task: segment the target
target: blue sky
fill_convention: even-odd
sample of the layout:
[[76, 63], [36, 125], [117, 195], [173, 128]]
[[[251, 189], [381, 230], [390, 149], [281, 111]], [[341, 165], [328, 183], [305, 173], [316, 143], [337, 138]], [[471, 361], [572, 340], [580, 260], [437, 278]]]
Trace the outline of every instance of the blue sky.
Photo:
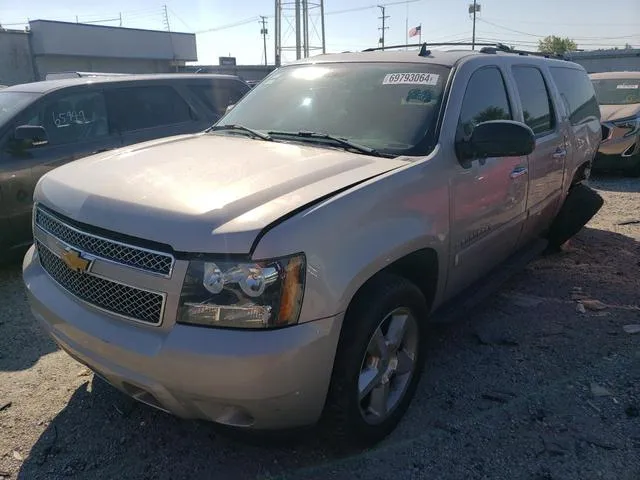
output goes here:
[[[164, 29], [162, 5], [167, 5], [171, 30], [197, 32], [198, 64], [218, 64], [218, 57], [230, 54], [237, 57], [239, 64], [263, 63], [263, 46], [258, 16], [267, 16], [269, 33], [267, 54], [269, 62], [273, 62], [274, 0], [108, 0], [31, 0], [23, 2], [4, 0], [0, 4], [0, 23], [9, 28], [18, 28], [29, 19], [46, 19], [71, 21], [96, 22], [107, 19], [101, 24], [116, 25], [121, 12], [124, 27]], [[477, 39], [502, 42], [528, 49], [535, 49], [539, 38], [552, 34], [572, 37], [584, 49], [630, 44], [640, 49], [640, 0], [618, 0], [607, 2], [600, 0], [479, 0], [482, 10], [477, 23]], [[386, 33], [386, 44], [405, 43], [406, 17], [410, 27], [422, 24], [422, 41], [471, 41], [472, 24], [467, 11], [470, 0], [415, 0], [399, 4], [394, 0], [325, 0], [327, 50], [331, 52], [362, 49], [377, 45], [380, 9], [375, 4], [395, 4], [386, 6], [389, 28]], [[285, 44], [290, 45], [295, 42], [292, 36]]]

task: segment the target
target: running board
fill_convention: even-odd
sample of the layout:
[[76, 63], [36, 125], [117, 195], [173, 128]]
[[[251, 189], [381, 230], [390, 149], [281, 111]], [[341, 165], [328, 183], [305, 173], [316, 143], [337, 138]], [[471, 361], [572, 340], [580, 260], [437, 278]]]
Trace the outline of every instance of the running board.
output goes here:
[[547, 240], [539, 239], [515, 253], [499, 266], [437, 309], [430, 319], [431, 323], [447, 323], [455, 321], [469, 314], [472, 310], [497, 291], [512, 277], [523, 270], [530, 262], [538, 258], [548, 247]]

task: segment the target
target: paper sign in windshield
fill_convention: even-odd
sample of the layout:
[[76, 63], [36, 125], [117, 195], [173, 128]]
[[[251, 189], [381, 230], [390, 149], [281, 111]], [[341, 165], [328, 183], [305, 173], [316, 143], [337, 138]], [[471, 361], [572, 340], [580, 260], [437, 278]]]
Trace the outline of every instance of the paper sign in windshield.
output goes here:
[[620, 89], [639, 89], [640, 84], [620, 84], [615, 88]]
[[383, 85], [426, 85], [433, 86], [437, 85], [440, 75], [431, 73], [394, 73], [385, 75], [383, 81]]

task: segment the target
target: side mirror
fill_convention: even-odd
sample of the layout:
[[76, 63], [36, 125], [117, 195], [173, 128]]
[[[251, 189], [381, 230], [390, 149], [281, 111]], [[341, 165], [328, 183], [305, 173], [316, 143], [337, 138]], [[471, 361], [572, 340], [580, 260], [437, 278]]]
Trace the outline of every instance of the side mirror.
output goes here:
[[27, 125], [23, 125], [16, 128], [14, 134], [14, 139], [24, 141], [30, 142], [32, 146], [40, 146], [48, 144], [48, 138], [46, 130], [41, 126]]
[[226, 107], [225, 114], [231, 111], [235, 106], [235, 104], [231, 104]]
[[496, 120], [481, 123], [476, 125], [469, 140], [456, 142], [456, 152], [460, 161], [477, 158], [519, 156], [523, 156], [532, 153], [535, 147], [535, 136], [531, 128], [520, 122], [505, 120]]

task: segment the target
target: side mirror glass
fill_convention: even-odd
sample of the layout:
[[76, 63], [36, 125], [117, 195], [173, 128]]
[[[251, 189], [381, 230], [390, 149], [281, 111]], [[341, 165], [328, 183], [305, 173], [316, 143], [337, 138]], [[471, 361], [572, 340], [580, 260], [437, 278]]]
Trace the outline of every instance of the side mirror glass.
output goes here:
[[475, 126], [470, 139], [456, 142], [456, 153], [460, 161], [466, 161], [477, 158], [517, 156], [529, 155], [535, 148], [535, 136], [531, 128], [520, 122], [505, 120], [495, 120], [481, 123]]
[[48, 138], [46, 130], [42, 126], [28, 125], [23, 125], [16, 128], [14, 134], [14, 139], [21, 141], [25, 141], [31, 144], [31, 146], [40, 146], [48, 144]]

